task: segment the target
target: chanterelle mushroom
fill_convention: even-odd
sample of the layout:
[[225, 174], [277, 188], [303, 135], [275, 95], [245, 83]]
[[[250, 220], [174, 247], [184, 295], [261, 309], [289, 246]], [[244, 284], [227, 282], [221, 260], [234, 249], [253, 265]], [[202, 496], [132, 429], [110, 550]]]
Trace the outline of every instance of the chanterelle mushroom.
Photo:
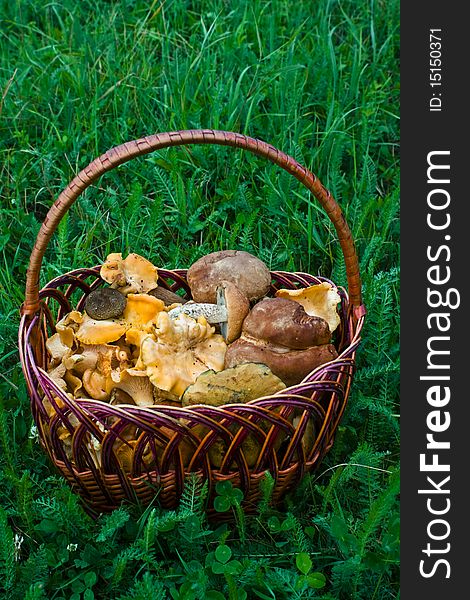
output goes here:
[[118, 340], [126, 331], [128, 329], [128, 325], [118, 320], [106, 319], [108, 320], [96, 320], [91, 318], [88, 314], [84, 313], [82, 321], [79, 327], [75, 333], [76, 340], [83, 344], [93, 344], [91, 345], [106, 344]]
[[164, 309], [164, 302], [148, 294], [129, 294], [127, 297], [127, 303], [123, 315], [123, 320], [131, 327], [141, 329], [145, 331], [150, 331], [157, 321], [158, 314]]
[[270, 288], [271, 276], [268, 267], [258, 258], [245, 251], [225, 250], [205, 255], [191, 265], [187, 272], [187, 280], [190, 287], [193, 299], [197, 302], [216, 303], [216, 290], [222, 281], [231, 281], [247, 297], [250, 302], [258, 300], [267, 294]]
[[129, 395], [137, 406], [150, 406], [154, 404], [153, 391], [153, 387], [145, 372], [138, 371], [134, 369], [127, 369], [121, 374], [120, 381], [115, 383], [115, 387], [119, 390], [121, 390]]
[[216, 304], [189, 302], [171, 309], [168, 313], [171, 318], [175, 318], [182, 313], [183, 313], [196, 319], [203, 315], [209, 323], [219, 325], [222, 334], [226, 342], [230, 343], [237, 338], [240, 334], [243, 322], [249, 311], [250, 306], [248, 300], [244, 294], [238, 289], [236, 285], [229, 281], [222, 281], [216, 290]]
[[218, 371], [223, 368], [225, 354], [227, 346], [221, 335], [214, 333], [214, 328], [210, 326], [202, 316], [197, 321], [183, 313], [175, 319], [171, 319], [167, 312], [161, 312], [158, 316], [155, 332], [155, 337], [149, 334], [140, 336], [140, 355], [136, 364], [141, 368], [145, 368], [150, 381], [159, 388], [180, 396], [201, 372], [211, 369]]
[[125, 295], [129, 293], [146, 293], [157, 287], [158, 271], [156, 267], [149, 261], [143, 257], [135, 253], [129, 254], [126, 259], [122, 259], [122, 253], [110, 253], [100, 269], [100, 276], [105, 281]]

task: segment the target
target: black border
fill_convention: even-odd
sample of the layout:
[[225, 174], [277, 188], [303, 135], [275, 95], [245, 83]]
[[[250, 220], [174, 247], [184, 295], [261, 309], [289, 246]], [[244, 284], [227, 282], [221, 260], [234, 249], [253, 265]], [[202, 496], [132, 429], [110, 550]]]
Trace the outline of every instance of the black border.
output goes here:
[[[401, 7], [401, 290], [401, 561], [401, 597], [405, 600], [419, 598], [433, 599], [470, 597], [466, 583], [469, 527], [467, 511], [470, 506], [468, 456], [470, 452], [470, 369], [468, 297], [470, 270], [466, 263], [470, 258], [470, 202], [467, 179], [470, 175], [470, 167], [467, 162], [469, 139], [467, 83], [470, 34], [464, 3], [428, 1], [416, 2], [402, 0]], [[435, 249], [445, 244], [450, 248], [450, 259], [444, 250], [438, 261], [444, 270], [447, 264], [451, 271], [450, 282], [441, 288], [455, 287], [460, 293], [460, 307], [453, 309], [440, 308], [450, 313], [451, 325], [448, 335], [450, 355], [441, 358], [442, 364], [449, 364], [451, 399], [444, 409], [450, 413], [450, 428], [435, 438], [450, 441], [450, 449], [439, 451], [440, 462], [450, 463], [450, 473], [434, 473], [436, 484], [451, 475], [446, 486], [450, 494], [419, 494], [417, 490], [433, 488], [426, 480], [427, 473], [420, 472], [420, 454], [426, 452], [427, 416], [433, 408], [427, 402], [426, 392], [431, 383], [419, 378], [430, 373], [427, 369], [427, 341], [434, 331], [427, 329], [427, 316], [433, 311], [427, 303], [428, 268], [434, 264], [426, 256], [428, 245]], [[441, 160], [450, 164], [450, 184], [444, 186], [450, 194], [450, 227], [444, 231], [433, 231], [426, 222], [428, 212], [427, 197], [432, 184], [427, 183], [428, 152], [450, 150], [450, 157]], [[429, 514], [426, 503], [428, 497], [435, 498], [434, 508], [444, 507], [446, 496], [451, 500], [450, 509], [443, 517], [450, 524], [450, 535], [442, 542], [428, 540], [427, 525], [435, 516]], [[442, 29], [442, 86], [430, 87], [430, 29]], [[449, 561], [450, 577], [446, 579], [447, 567], [440, 563], [432, 577], [424, 578], [419, 573], [420, 561], [425, 558], [427, 571], [439, 557]], [[450, 543], [449, 552], [428, 557], [422, 552], [428, 541], [437, 549]], [[429, 101], [435, 91], [441, 94], [442, 110], [430, 112]], [[451, 240], [444, 240], [444, 235], [451, 235]]]

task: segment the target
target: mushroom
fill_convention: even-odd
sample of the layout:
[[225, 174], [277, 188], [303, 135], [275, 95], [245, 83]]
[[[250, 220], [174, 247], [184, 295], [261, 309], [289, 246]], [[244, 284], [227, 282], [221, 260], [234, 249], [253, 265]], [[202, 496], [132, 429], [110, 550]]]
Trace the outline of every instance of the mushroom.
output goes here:
[[261, 260], [247, 252], [234, 250], [225, 250], [205, 255], [190, 266], [187, 272], [187, 280], [190, 287], [193, 299], [198, 302], [216, 303], [216, 288], [223, 281], [232, 281], [238, 288], [247, 298], [251, 302], [257, 301], [269, 292], [271, 281], [271, 276], [268, 268]]
[[61, 333], [56, 333], [49, 337], [46, 341], [46, 347], [50, 355], [52, 365], [56, 365], [59, 364], [67, 357], [72, 353], [72, 342], [70, 345], [63, 343]]
[[75, 333], [75, 339], [84, 344], [94, 345], [95, 344], [105, 344], [119, 340], [130, 328], [135, 328], [150, 331], [156, 323], [158, 313], [164, 309], [164, 302], [147, 294], [134, 294], [130, 293], [127, 297], [127, 302], [121, 319], [109, 319], [97, 320], [92, 318], [85, 312], [82, 318], [82, 321]]
[[48, 375], [53, 382], [61, 389], [65, 391], [67, 390], [67, 386], [64, 377], [66, 373], [66, 367], [60, 362], [58, 365], [48, 370]]
[[[132, 473], [135, 459], [135, 454], [138, 444], [138, 440], [132, 439], [122, 443], [121, 440], [117, 440], [113, 445], [113, 449], [118, 460], [123, 470], [127, 473]], [[155, 465], [153, 453], [148, 443], [143, 454], [141, 460], [145, 468], [151, 468]]]
[[61, 320], [56, 323], [56, 331], [60, 336], [62, 343], [72, 348], [73, 344], [75, 340], [75, 333], [79, 327], [83, 320], [82, 314], [78, 311], [71, 311], [64, 316]]
[[255, 305], [245, 320], [240, 338], [228, 346], [224, 366], [228, 368], [247, 362], [258, 362], [266, 365], [288, 386], [298, 383], [311, 371], [319, 365], [330, 361], [337, 357], [337, 352], [334, 346], [328, 343], [330, 337], [329, 326], [322, 318], [308, 316], [302, 307], [293, 301], [281, 298], [267, 298]]
[[276, 297], [291, 299], [301, 304], [308, 315], [320, 317], [324, 319], [328, 324], [332, 334], [340, 323], [340, 317], [337, 310], [337, 306], [341, 299], [337, 291], [332, 285], [327, 282], [322, 282], [321, 284], [313, 285], [309, 287], [294, 290], [282, 289], [276, 292]]
[[164, 302], [148, 294], [129, 294], [127, 297], [127, 304], [123, 313], [123, 320], [131, 327], [137, 328], [146, 331], [150, 331], [156, 323], [158, 315], [164, 308]]
[[99, 400], [108, 400], [110, 396], [112, 389], [118, 386], [118, 383], [121, 379], [122, 373], [126, 371], [127, 361], [121, 362], [121, 353], [118, 346], [99, 346], [95, 348], [96, 356], [96, 361], [94, 365], [91, 356], [89, 358], [89, 367], [83, 371], [82, 380], [84, 389], [90, 397]]
[[188, 302], [171, 309], [168, 313], [171, 318], [175, 318], [182, 313], [183, 313], [196, 319], [201, 316], [204, 316], [210, 324], [218, 324], [222, 335], [227, 343], [230, 343], [237, 338], [240, 334], [243, 322], [249, 311], [250, 305], [248, 300], [244, 294], [240, 291], [236, 285], [229, 281], [223, 281], [216, 287], [216, 304]]
[[106, 354], [110, 355], [110, 359], [114, 362], [124, 363], [128, 362], [129, 358], [128, 354], [117, 345], [103, 344], [96, 345], [84, 345], [80, 347], [70, 356], [67, 357], [62, 361], [68, 371], [72, 371], [79, 375], [83, 374], [87, 369], [94, 368], [96, 365], [100, 354]]
[[97, 320], [93, 319], [85, 312], [80, 325], [75, 333], [75, 339], [84, 344], [97, 345], [102, 344], [106, 344], [117, 340], [125, 333], [129, 326], [121, 321], [108, 319], [106, 320]]
[[145, 372], [134, 369], [126, 369], [121, 375], [120, 380], [115, 383], [115, 388], [124, 392], [132, 398], [134, 404], [138, 406], [151, 406], [154, 404], [153, 387]]
[[128, 393], [121, 389], [115, 387], [112, 391], [109, 403], [112, 405], [118, 405], [127, 404], [136, 406], [136, 404], [132, 396]]
[[[308, 458], [313, 446], [316, 439], [316, 432], [315, 428], [314, 419], [310, 416], [307, 421], [303, 434], [301, 441], [306, 457]], [[297, 429], [303, 416], [299, 415], [293, 418], [292, 421], [293, 426]]]
[[100, 269], [100, 276], [105, 281], [125, 295], [129, 293], [145, 293], [157, 287], [158, 271], [156, 267], [149, 261], [143, 257], [135, 253], [129, 254], [126, 259], [122, 259], [122, 253], [110, 253]]
[[183, 304], [188, 301], [174, 292], [161, 286], [158, 286], [147, 293], [152, 296], [156, 297], [164, 302], [165, 306], [169, 306], [175, 304]]
[[92, 319], [101, 320], [111, 319], [120, 316], [123, 312], [126, 306], [126, 298], [122, 293], [115, 289], [111, 288], [100, 288], [90, 292], [85, 301], [85, 311]]
[[244, 403], [263, 396], [270, 395], [285, 388], [285, 384], [277, 377], [271, 371], [266, 365], [253, 363], [246, 363], [217, 372], [210, 370], [201, 373], [193, 384], [186, 389], [182, 397], [182, 405], [206, 404], [217, 406], [234, 403]]
[[80, 397], [82, 394], [81, 390], [83, 389], [82, 379], [70, 371], [66, 371], [65, 376], [64, 374], [64, 379], [67, 385], [67, 388], [71, 393], [74, 398]]
[[136, 368], [144, 369], [153, 385], [167, 392], [180, 396], [189, 385], [194, 382], [197, 376], [208, 369], [219, 370], [223, 368], [225, 354], [227, 346], [221, 335], [214, 333], [214, 328], [209, 325], [204, 317], [199, 317], [197, 321], [183, 313], [172, 320], [167, 312], [162, 311], [158, 315], [155, 332], [155, 337], [150, 334], [142, 334], [140, 338], [140, 354], [136, 364]]
[[90, 398], [103, 401], [109, 398], [113, 385], [111, 378], [101, 371], [92, 369], [87, 369], [82, 376], [82, 381], [83, 387]]
[[330, 342], [331, 333], [327, 322], [321, 318], [308, 315], [301, 304], [285, 298], [265, 298], [254, 306], [244, 321], [243, 326], [243, 334], [251, 338], [264, 340], [274, 344], [285, 346], [292, 349], [303, 349]]

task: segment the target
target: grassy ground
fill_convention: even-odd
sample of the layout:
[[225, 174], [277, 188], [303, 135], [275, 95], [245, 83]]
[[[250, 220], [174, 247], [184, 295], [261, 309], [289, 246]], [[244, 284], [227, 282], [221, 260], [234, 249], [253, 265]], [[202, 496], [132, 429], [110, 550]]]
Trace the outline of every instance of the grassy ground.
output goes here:
[[[398, 164], [398, 1], [370, 0], [265, 0], [178, 0], [162, 2], [85, 0], [43, 3], [38, 0], [0, 0], [0, 257], [0, 594], [2, 598], [84, 598], [263, 599], [320, 598], [324, 600], [398, 598], [399, 551], [398, 472], [399, 435], [398, 414], [399, 179]], [[19, 307], [23, 299], [26, 267], [35, 235], [53, 199], [77, 171], [113, 145], [154, 132], [200, 127], [239, 131], [270, 142], [311, 168], [338, 199], [352, 228], [360, 259], [368, 315], [353, 393], [334, 446], [318, 473], [307, 478], [280, 512], [261, 506], [259, 516], [238, 520], [234, 527], [208, 525], [200, 508], [205, 493], [194, 485], [179, 511], [168, 514], [156, 507], [140, 515], [127, 507], [93, 523], [51, 467], [30, 432], [32, 423], [16, 346]], [[122, 166], [88, 190], [64, 220], [50, 245], [42, 273], [42, 283], [75, 267], [96, 265], [111, 251], [137, 251], [163, 267], [185, 267], [204, 253], [223, 248], [243, 248], [262, 258], [272, 269], [304, 270], [346, 283], [341, 253], [331, 224], [294, 179], [259, 159], [224, 148], [194, 147], [164, 151]]]

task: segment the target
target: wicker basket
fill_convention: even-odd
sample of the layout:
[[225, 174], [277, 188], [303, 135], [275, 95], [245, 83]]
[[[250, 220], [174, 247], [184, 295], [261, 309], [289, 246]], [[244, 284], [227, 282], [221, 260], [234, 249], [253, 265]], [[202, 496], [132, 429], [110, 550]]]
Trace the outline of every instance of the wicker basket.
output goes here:
[[[42, 445], [55, 465], [81, 497], [88, 511], [93, 515], [112, 510], [126, 500], [146, 506], [157, 496], [162, 507], [175, 507], [182, 492], [186, 475], [194, 471], [207, 481], [212, 499], [216, 482], [228, 480], [244, 492], [244, 507], [248, 512], [256, 510], [263, 475], [269, 470], [275, 481], [273, 502], [277, 503], [306, 473], [316, 468], [330, 448], [347, 401], [355, 366], [355, 356], [365, 315], [357, 259], [351, 234], [338, 205], [316, 177], [290, 157], [264, 142], [235, 133], [210, 130], [191, 130], [153, 135], [112, 148], [80, 172], [61, 193], [47, 215], [37, 237], [30, 259], [19, 336], [20, 355], [31, 401], [32, 411]], [[60, 220], [80, 194], [104, 173], [133, 158], [167, 147], [188, 144], [219, 144], [247, 150], [280, 166], [306, 186], [323, 206], [335, 227], [345, 260], [349, 294], [339, 287], [341, 323], [334, 336], [339, 357], [312, 371], [301, 383], [273, 395], [243, 404], [232, 404], [220, 407], [205, 405], [186, 407], [159, 405], [155, 407], [114, 406], [92, 399], [71, 400], [47, 374], [48, 360], [45, 341], [54, 330], [54, 324], [73, 308], [81, 311], [88, 292], [104, 284], [99, 275], [99, 267], [75, 270], [55, 279], [39, 290], [39, 274], [46, 247]], [[273, 272], [271, 294], [280, 288], [298, 288], [318, 283], [325, 279], [303, 273]], [[137, 441], [132, 448], [131, 469], [122, 467], [115, 450], [129, 424], [137, 427]], [[171, 271], [159, 269], [159, 284], [175, 291], [183, 288], [187, 298], [190, 294], [183, 269]], [[215, 466], [210, 457], [213, 444], [224, 449], [222, 462]], [[248, 439], [255, 440], [257, 456], [248, 460], [245, 452]], [[46, 398], [56, 411], [50, 417], [44, 406]], [[99, 462], [93, 449], [100, 448]], [[64, 436], [69, 440], [68, 448], [64, 448]]]

